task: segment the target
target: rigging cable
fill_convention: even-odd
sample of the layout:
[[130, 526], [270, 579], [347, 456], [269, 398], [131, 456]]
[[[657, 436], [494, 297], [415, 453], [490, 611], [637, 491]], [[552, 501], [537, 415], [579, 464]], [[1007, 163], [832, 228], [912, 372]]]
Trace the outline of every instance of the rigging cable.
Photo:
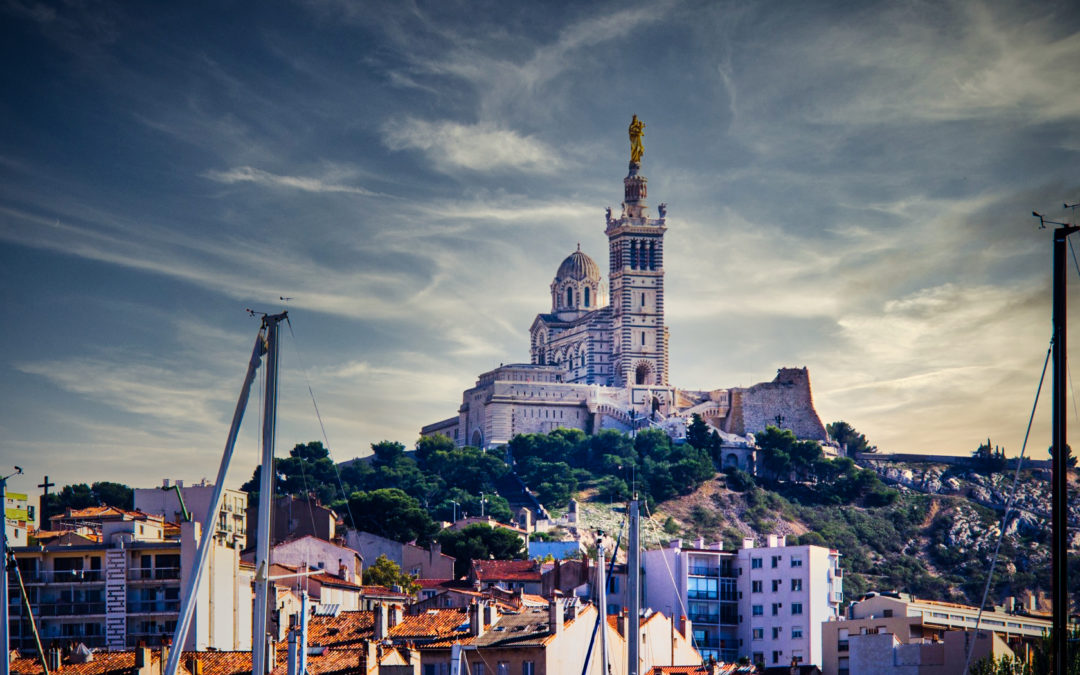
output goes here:
[[[292, 327], [290, 318], [286, 317], [286, 321], [296, 349], [298, 361], [301, 367], [318, 422], [320, 427], [327, 451], [329, 456], [330, 450], [330, 444], [327, 436], [325, 427], [311, 384], [307, 369], [304, 363], [300, 353], [299, 345]], [[331, 463], [334, 469], [335, 476], [341, 493], [353, 528], [357, 528], [356, 522], [352, 512], [349, 497], [345, 492], [343, 484], [337, 464], [331, 456]]]
[[975, 638], [969, 643], [962, 675], [968, 675], [975, 642], [979, 635], [979, 628], [982, 616], [991, 586], [1000, 548], [1015, 501], [1020, 474], [1030, 433], [1053, 347], [1053, 339], [1047, 351], [1026, 430], [1020, 454], [1017, 459], [1017, 463], [1012, 484], [1006, 504], [994, 549], [975, 624], [974, 632]]
[[[657, 549], [662, 553], [661, 557], [664, 562], [667, 573], [674, 589], [678, 590], [678, 585], [676, 582], [666, 555], [664, 555], [663, 547]], [[675, 594], [682, 612], [681, 616], [691, 616], [684, 602], [681, 593], [676, 592]], [[699, 651], [696, 638], [691, 629], [690, 641], [695, 650]], [[643, 500], [643, 504], [645, 508], [648, 518], [652, 518], [651, 510], [649, 509], [647, 500]], [[720, 596], [719, 589], [719, 576], [718, 579], [718, 601]], [[669, 617], [674, 625], [675, 617]]]

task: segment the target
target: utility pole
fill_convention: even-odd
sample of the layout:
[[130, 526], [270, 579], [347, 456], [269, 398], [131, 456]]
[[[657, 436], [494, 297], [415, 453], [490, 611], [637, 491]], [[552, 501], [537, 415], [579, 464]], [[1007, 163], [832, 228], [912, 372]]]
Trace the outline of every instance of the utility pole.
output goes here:
[[1068, 384], [1066, 328], [1067, 320], [1066, 291], [1066, 257], [1067, 237], [1080, 229], [1076, 226], [1063, 223], [1052, 223], [1059, 226], [1054, 231], [1053, 260], [1053, 308], [1052, 313], [1053, 335], [1052, 351], [1053, 369], [1052, 430], [1053, 455], [1052, 460], [1052, 593], [1053, 603], [1052, 636], [1055, 675], [1065, 675], [1068, 663], [1068, 623], [1070, 612], [1068, 585], [1068, 544], [1067, 531], [1068, 491], [1067, 436], [1066, 432], [1067, 404], [1066, 388]]
[[2, 525], [0, 532], [0, 646], [3, 650], [3, 654], [0, 660], [0, 675], [10, 675], [10, 638], [9, 627], [10, 623], [8, 589], [8, 575], [7, 571], [8, 555], [7, 543], [6, 484], [7, 479], [23, 473], [21, 467], [15, 466], [16, 472], [0, 478], [0, 508], [3, 512]]

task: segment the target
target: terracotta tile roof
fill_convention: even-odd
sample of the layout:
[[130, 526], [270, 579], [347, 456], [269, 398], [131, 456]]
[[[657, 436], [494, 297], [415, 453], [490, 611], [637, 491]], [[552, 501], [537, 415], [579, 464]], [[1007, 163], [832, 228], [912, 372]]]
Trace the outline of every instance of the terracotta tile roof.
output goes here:
[[468, 615], [466, 610], [456, 609], [432, 609], [421, 614], [404, 617], [401, 623], [389, 629], [389, 636], [394, 639], [409, 638], [430, 638], [447, 637], [464, 631], [457, 630], [468, 622]]
[[320, 574], [312, 575], [308, 578], [323, 585], [351, 589], [359, 592], [363, 587], [359, 584], [325, 573]]
[[690, 666], [654, 666], [646, 675], [690, 675], [703, 674], [728, 675], [745, 674], [749, 675], [758, 672], [754, 665], [741, 665], [733, 663], [716, 663], [716, 671], [702, 665]]
[[[240, 675], [251, 672], [252, 666], [251, 652], [238, 651], [185, 651], [181, 660], [182, 665], [193, 657], [202, 663], [204, 675]], [[278, 649], [277, 664], [285, 664], [282, 651]]]
[[502, 580], [521, 581], [541, 581], [542, 575], [538, 565], [533, 561], [473, 560], [472, 564], [476, 577], [482, 581], [498, 581]]
[[411, 598], [411, 595], [393, 590], [384, 586], [374, 585], [364, 585], [360, 587], [362, 594], [366, 596], [391, 597], [405, 599]]
[[314, 616], [309, 619], [308, 630], [308, 644], [312, 646], [320, 646], [333, 647], [358, 644], [364, 640], [374, 636], [374, 613], [370, 611], [342, 611], [336, 616]]
[[447, 582], [452, 581], [451, 579], [422, 578], [418, 578], [413, 581], [422, 588], [436, 588], [442, 586]]
[[[73, 675], [104, 675], [108, 673], [117, 673], [135, 670], [135, 651], [125, 652], [95, 652], [93, 660], [87, 663], [75, 664], [64, 663], [58, 672]], [[44, 672], [40, 660], [36, 658], [18, 658], [11, 661], [10, 672], [19, 675], [33, 675]], [[151, 652], [153, 662], [158, 662], [160, 655], [158, 651]]]
[[79, 509], [73, 509], [64, 513], [51, 516], [50, 521], [73, 519], [96, 519], [120, 517], [126, 517], [143, 520], [151, 519], [164, 522], [162, 517], [148, 514], [138, 511], [129, 510], [107, 505], [101, 505]]

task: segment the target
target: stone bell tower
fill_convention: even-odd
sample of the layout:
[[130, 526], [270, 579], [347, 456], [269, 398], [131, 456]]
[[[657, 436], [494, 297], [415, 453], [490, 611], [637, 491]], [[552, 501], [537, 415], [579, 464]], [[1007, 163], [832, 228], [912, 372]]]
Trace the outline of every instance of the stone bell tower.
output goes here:
[[664, 295], [663, 242], [666, 229], [666, 204], [659, 204], [659, 218], [651, 218], [647, 202], [647, 178], [641, 174], [644, 124], [635, 115], [630, 125], [631, 157], [628, 174], [624, 180], [624, 199], [620, 216], [614, 219], [608, 209], [606, 231], [609, 240], [610, 282], [610, 302], [613, 318], [613, 382], [615, 386], [641, 385], [668, 386], [668, 330], [664, 323]]

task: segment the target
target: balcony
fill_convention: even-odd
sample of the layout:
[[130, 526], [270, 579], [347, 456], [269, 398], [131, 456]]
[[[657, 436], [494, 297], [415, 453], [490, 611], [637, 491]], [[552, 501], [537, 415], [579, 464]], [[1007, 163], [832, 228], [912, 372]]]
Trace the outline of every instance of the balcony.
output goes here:
[[105, 602], [54, 602], [52, 603], [41, 603], [36, 605], [35, 612], [39, 617], [62, 617], [73, 616], [77, 617], [84, 616], [105, 615]]
[[692, 614], [689, 619], [695, 624], [703, 623], [706, 624], [719, 624], [719, 614]]
[[707, 599], [716, 600], [720, 597], [718, 591], [713, 591], [691, 589], [687, 591], [687, 597], [690, 599]]
[[693, 576], [720, 577], [720, 568], [707, 566], [688, 566], [688, 574]]
[[36, 571], [22, 571], [21, 573], [24, 584], [30, 585], [35, 584], [79, 583], [98, 583], [104, 581], [104, 572], [100, 570], [38, 570]]
[[180, 580], [180, 568], [171, 568], [137, 568], [129, 570], [128, 575], [128, 579], [134, 581], [173, 580]]
[[180, 600], [149, 600], [147, 601], [128, 601], [127, 606], [127, 614], [133, 614], [172, 613], [178, 613], [180, 605]]

